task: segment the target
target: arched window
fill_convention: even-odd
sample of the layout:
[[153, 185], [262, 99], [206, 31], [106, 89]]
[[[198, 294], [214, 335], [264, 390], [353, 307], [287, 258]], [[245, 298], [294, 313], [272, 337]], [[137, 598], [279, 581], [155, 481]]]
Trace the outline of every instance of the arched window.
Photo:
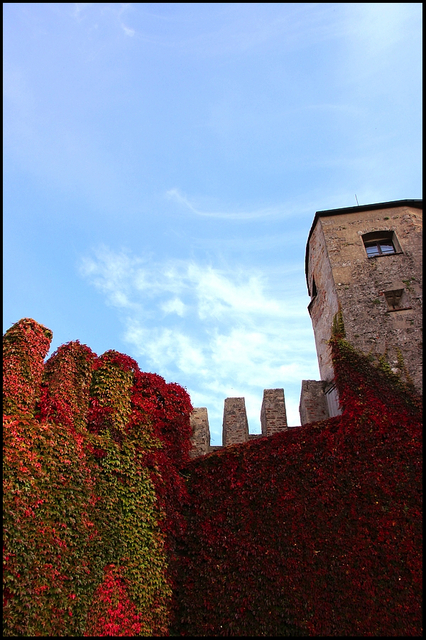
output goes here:
[[367, 255], [370, 258], [387, 255], [398, 253], [401, 253], [401, 249], [397, 240], [396, 235], [393, 231], [383, 230], [385, 231], [378, 231], [366, 233], [362, 237]]

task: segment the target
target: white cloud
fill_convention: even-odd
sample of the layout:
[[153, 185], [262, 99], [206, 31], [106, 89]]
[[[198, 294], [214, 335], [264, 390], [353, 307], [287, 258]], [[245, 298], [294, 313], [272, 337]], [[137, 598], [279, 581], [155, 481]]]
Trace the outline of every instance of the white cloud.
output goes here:
[[[121, 309], [125, 327], [124, 340], [131, 346], [132, 356], [138, 358], [142, 368], [156, 372], [187, 387], [195, 406], [207, 406], [211, 421], [220, 422], [224, 399], [229, 396], [242, 396], [246, 398], [247, 411], [252, 430], [258, 430], [260, 407], [264, 388], [292, 388], [292, 393], [300, 394], [300, 380], [318, 378], [311, 325], [305, 309], [305, 299], [292, 293], [290, 302], [274, 290], [275, 284], [259, 271], [232, 267], [227, 270], [190, 261], [175, 260], [164, 263], [156, 263], [121, 252], [116, 253], [104, 247], [82, 262], [81, 273], [106, 296], [107, 302]], [[288, 418], [291, 425], [299, 424], [298, 399], [293, 396], [288, 403]], [[212, 431], [218, 441], [220, 428], [216, 426]]]
[[175, 297], [175, 298], [169, 300], [161, 305], [162, 310], [167, 314], [171, 313], [175, 313], [179, 316], [183, 317], [186, 309], [185, 305], [179, 298]]
[[152, 327], [148, 328], [144, 326], [136, 319], [127, 321], [127, 328], [124, 339], [135, 347], [139, 355], [143, 355], [154, 367], [164, 372], [169, 372], [171, 376], [178, 371], [185, 373], [203, 372], [202, 368], [205, 364], [205, 359], [202, 348], [189, 336], [182, 333], [175, 329]]
[[134, 276], [135, 268], [139, 263], [139, 259], [131, 259], [125, 252], [117, 253], [113, 253], [106, 247], [100, 247], [93, 258], [86, 257], [81, 260], [80, 269], [80, 273], [85, 277], [91, 281], [94, 286], [106, 295], [108, 303], [113, 306], [124, 309], [139, 311], [139, 304], [133, 301], [136, 299], [133, 293], [132, 280]]

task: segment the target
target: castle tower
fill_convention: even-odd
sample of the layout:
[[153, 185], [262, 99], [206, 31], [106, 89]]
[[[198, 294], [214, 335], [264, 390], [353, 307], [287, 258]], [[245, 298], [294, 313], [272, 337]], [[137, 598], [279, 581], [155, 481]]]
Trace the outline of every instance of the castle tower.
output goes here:
[[[308, 291], [311, 299], [308, 309], [313, 325], [321, 379], [326, 394], [331, 389], [334, 375], [328, 342], [331, 335], [332, 319], [341, 306], [347, 339], [364, 353], [386, 354], [391, 367], [398, 368], [398, 351], [402, 354], [406, 368], [417, 389], [422, 390], [422, 221], [422, 200], [401, 200], [390, 202], [316, 212], [309, 235], [306, 252], [306, 274]], [[302, 385], [301, 407], [307, 407]], [[330, 395], [329, 407], [333, 405], [333, 399]], [[310, 393], [315, 390], [311, 384]]]

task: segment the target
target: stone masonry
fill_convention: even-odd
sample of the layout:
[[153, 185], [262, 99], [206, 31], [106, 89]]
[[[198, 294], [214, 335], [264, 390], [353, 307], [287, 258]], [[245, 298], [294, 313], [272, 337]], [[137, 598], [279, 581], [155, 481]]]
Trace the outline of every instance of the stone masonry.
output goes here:
[[208, 453], [210, 449], [210, 434], [207, 408], [202, 408], [197, 408], [193, 409], [190, 419], [190, 423], [192, 428], [192, 443], [193, 447], [189, 454], [192, 459]]
[[264, 436], [268, 436], [278, 432], [288, 429], [283, 389], [265, 389], [264, 391], [263, 400], [260, 417], [262, 434]]
[[207, 408], [195, 408], [192, 413], [190, 419], [192, 430], [192, 449], [189, 454], [192, 459], [231, 445], [243, 443], [288, 429], [284, 393], [284, 389], [265, 389], [263, 396], [263, 401], [261, 409], [261, 434], [249, 434], [249, 429], [244, 398], [227, 398], [224, 403], [222, 445], [211, 446]]
[[303, 380], [302, 385], [301, 396], [299, 408], [300, 417], [302, 425], [326, 419], [329, 417], [325, 393], [325, 388], [327, 384], [325, 381]]
[[224, 405], [223, 430], [222, 438], [223, 446], [227, 446], [239, 443], [247, 442], [249, 434], [245, 403], [245, 400], [242, 396], [237, 398], [226, 398]]
[[[333, 317], [340, 307], [343, 315], [347, 339], [362, 352], [386, 356], [392, 367], [398, 369], [400, 361], [398, 354], [402, 354], [406, 369], [418, 391], [422, 392], [422, 200], [404, 200], [399, 201], [317, 212], [309, 235], [306, 252], [306, 273], [308, 289], [311, 299], [308, 309], [313, 325], [321, 380], [331, 382], [334, 376], [328, 343], [330, 337]], [[393, 246], [393, 251], [373, 256], [366, 253], [366, 241], [382, 234]]]

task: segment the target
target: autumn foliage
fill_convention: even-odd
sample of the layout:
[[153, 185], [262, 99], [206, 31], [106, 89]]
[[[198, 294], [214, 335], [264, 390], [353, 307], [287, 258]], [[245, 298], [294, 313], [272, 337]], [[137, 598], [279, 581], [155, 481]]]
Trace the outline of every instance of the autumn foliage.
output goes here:
[[422, 635], [422, 505], [422, 428], [419, 396], [386, 366], [373, 367], [368, 357], [356, 352], [346, 341], [337, 323], [331, 344], [337, 384], [343, 409], [341, 416], [231, 447], [190, 462], [188, 487], [191, 499], [186, 514], [189, 529], [182, 547], [180, 597], [179, 635], [338, 636], [391, 636]]
[[181, 512], [187, 493], [181, 470], [189, 461], [190, 437], [189, 415], [192, 409], [188, 394], [178, 384], [167, 384], [159, 375], [141, 372], [136, 361], [112, 350], [98, 357], [87, 347], [76, 342], [63, 345], [44, 363], [52, 333], [31, 319], [23, 319], [4, 335], [4, 487], [3, 519], [4, 523], [4, 631], [6, 635], [166, 635], [173, 615], [173, 592], [176, 558], [176, 537], [184, 534], [184, 522]]
[[186, 391], [155, 374], [141, 372], [135, 360], [112, 350], [99, 357], [77, 341], [62, 346], [44, 363], [52, 335], [49, 330], [26, 318], [15, 325], [4, 335], [4, 573], [4, 635], [152, 636], [171, 635], [215, 636], [322, 635], [421, 635], [421, 532], [421, 401], [409, 382], [391, 372], [383, 358], [377, 367], [347, 343], [338, 321], [330, 344], [342, 410], [342, 416], [226, 448], [190, 462], [190, 401]]

